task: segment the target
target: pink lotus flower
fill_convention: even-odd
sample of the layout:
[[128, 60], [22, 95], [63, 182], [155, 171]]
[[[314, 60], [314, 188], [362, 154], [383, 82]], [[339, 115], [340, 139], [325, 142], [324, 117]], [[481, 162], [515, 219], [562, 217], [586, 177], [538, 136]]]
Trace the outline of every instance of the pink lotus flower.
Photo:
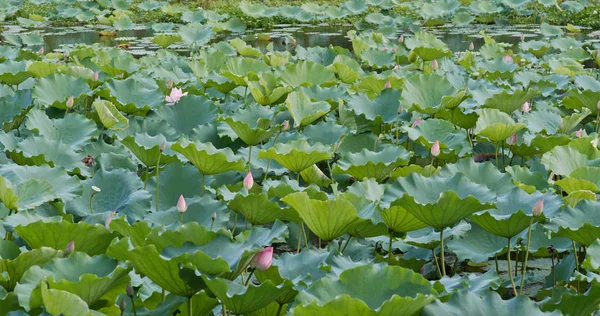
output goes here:
[[517, 135], [516, 133], [512, 135], [511, 136], [508, 141], [508, 144], [511, 146], [513, 146], [517, 144]]
[[285, 120], [282, 125], [281, 127], [281, 131], [285, 131], [289, 130], [290, 126], [289, 120]]
[[504, 61], [508, 63], [512, 63], [514, 61], [512, 56], [508, 55], [504, 55], [503, 60]]
[[248, 190], [249, 190], [253, 187], [254, 181], [253, 177], [251, 173], [252, 172], [248, 172], [248, 173], [244, 179], [243, 182], [244, 187]]
[[93, 82], [94, 81], [98, 81], [99, 79], [99, 74], [98, 72], [94, 72], [92, 75]]
[[472, 42], [470, 42], [469, 46], [469, 50], [474, 50], [474, 43]]
[[540, 216], [543, 212], [544, 204], [544, 200], [542, 196], [534, 205], [532, 211], [533, 216]]
[[73, 253], [75, 249], [74, 239], [73, 241], [72, 239], [66, 246], [64, 251], [67, 255]]
[[582, 133], [583, 131], [581, 127], [576, 133], [577, 138], [581, 138], [582, 137]]
[[66, 102], [66, 106], [69, 110], [70, 109], [73, 107], [74, 103], [74, 97], [72, 96], [68, 98]]
[[433, 70], [437, 70], [439, 67], [439, 65], [437, 59], [434, 59], [432, 63], [432, 66]]
[[403, 111], [403, 107], [401, 104], [398, 109], [398, 113], [404, 112]]
[[116, 213], [116, 211], [112, 211], [109, 215], [105, 222], [105, 227], [108, 229], [110, 229], [110, 224], [112, 220], [113, 215], [117, 214]]
[[415, 128], [422, 120], [422, 118], [420, 117], [412, 123], [412, 128]]
[[42, 55], [43, 55], [45, 50], [44, 51], [44, 47], [42, 47], [39, 49], [39, 53]]
[[401, 35], [398, 39], [398, 43], [402, 43], [404, 40], [404, 35]]
[[252, 261], [252, 265], [257, 269], [260, 271], [262, 271], [266, 270], [271, 266], [273, 257], [273, 247], [269, 246], [270, 247], [266, 247], [259, 252], [253, 257]]
[[521, 41], [524, 41], [525, 39], [525, 34], [521, 34]]
[[188, 206], [183, 195], [180, 195], [179, 199], [178, 200], [177, 205], [176, 207], [179, 213], [183, 213], [187, 211]]
[[531, 108], [529, 102], [525, 102], [525, 103], [521, 105], [520, 110], [523, 112], [527, 112], [531, 111]]
[[399, 64], [395, 66], [394, 69], [395, 70], [401, 69], [402, 68], [401, 65], [400, 66]]
[[167, 106], [172, 106], [176, 103], [179, 102], [182, 97], [187, 95], [189, 93], [185, 92], [185, 93], [181, 90], [183, 89], [173, 88], [171, 91], [170, 95], [165, 97], [165, 99], [167, 102]]
[[387, 81], [384, 86], [384, 89], [389, 89], [393, 86], [391, 86], [391, 82], [389, 81]]
[[434, 157], [438, 157], [441, 152], [440, 145], [438, 140], [436, 140], [432, 146], [431, 149], [431, 155]]
[[167, 87], [168, 89], [172, 89], [173, 85], [173, 79], [169, 79], [167, 83]]

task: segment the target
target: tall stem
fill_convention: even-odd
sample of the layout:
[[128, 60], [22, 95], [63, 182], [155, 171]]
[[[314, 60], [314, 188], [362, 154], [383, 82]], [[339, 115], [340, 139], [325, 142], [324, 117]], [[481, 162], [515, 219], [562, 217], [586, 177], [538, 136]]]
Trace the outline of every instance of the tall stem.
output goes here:
[[525, 251], [525, 257], [524, 262], [522, 266], [522, 275], [520, 285], [520, 294], [524, 293], [523, 292], [525, 276], [526, 271], [529, 252], [531, 238], [531, 234], [534, 217], [531, 217], [528, 232], [527, 239], [527, 243]]
[[244, 285], [245, 286], [247, 286], [251, 279], [255, 271], [254, 267], [251, 271], [251, 272], [248, 277]]
[[188, 309], [187, 311], [189, 316], [192, 316], [193, 314], [193, 296], [190, 296], [188, 300]]
[[445, 259], [444, 248], [445, 250], [444, 243], [444, 236], [443, 238], [444, 233], [444, 229], [442, 228], [440, 232], [440, 249], [441, 247], [440, 254], [441, 261], [440, 263], [442, 270], [442, 276], [446, 276]]
[[352, 237], [351, 235], [350, 235], [347, 240], [344, 246], [342, 247], [341, 251], [342, 255], [344, 251], [348, 245]]
[[165, 302], [166, 296], [166, 291], [163, 287], [162, 290], [162, 294], [161, 292], [162, 302]]
[[[574, 257], [576, 265], [575, 269], [578, 273], [579, 271], [579, 261], [577, 248], [575, 242], [576, 241], [572, 241], [572, 245], [574, 253]], [[579, 294], [579, 280], [577, 280], [577, 291]]]
[[204, 194], [205, 188], [205, 176], [206, 175], [202, 174], [201, 183], [201, 198]]
[[432, 251], [433, 257], [438, 274], [438, 275], [441, 279], [442, 275], [437, 257], [435, 253], [435, 249], [432, 249]]
[[281, 303], [278, 303], [279, 305], [276, 315], [277, 316], [279, 316], [281, 314], [283, 306], [285, 305]]
[[234, 222], [231, 232], [235, 239], [235, 231], [237, 227], [238, 213], [236, 212], [234, 216]]
[[514, 281], [514, 277], [512, 273], [511, 264], [511, 238], [508, 238], [508, 251], [507, 255], [508, 267], [508, 274], [510, 279], [514, 294], [515, 297], [518, 296], [517, 289], [516, 291], [516, 286]]
[[498, 154], [499, 148], [498, 143], [496, 143], [495, 154], [495, 161], [496, 167], [498, 170]]
[[160, 166], [160, 162], [161, 154], [159, 154], [159, 156], [157, 160], [156, 171], [157, 169], [156, 180], [156, 206], [155, 211], [158, 212], [159, 210], [159, 193], [160, 185], [159, 180]]
[[248, 163], [248, 171], [251, 172], [251, 165], [252, 151], [252, 147], [254, 146], [249, 146]]
[[145, 176], [143, 189], [146, 190], [148, 178], [149, 178], [148, 169], [148, 167], [146, 167], [145, 172], [144, 176], [145, 174]]
[[391, 231], [389, 233], [389, 239], [388, 256], [388, 264], [391, 265], [392, 265], [393, 261], [392, 257], [393, 255], [393, 235]]
[[94, 213], [93, 206], [93, 198], [95, 197], [95, 193], [93, 193], [90, 198], [90, 213], [92, 214]]
[[[270, 166], [271, 160], [272, 159], [268, 159], [268, 161], [267, 165], [263, 179], [263, 182], [266, 181], [268, 174]], [[274, 146], [278, 138], [281, 133], [281, 130], [280, 130], [275, 137], [273, 142], [273, 146]]]
[[130, 299], [132, 303], [132, 309], [134, 316], [137, 316], [135, 303], [134, 300], [133, 296], [130, 296]]
[[301, 225], [301, 229], [304, 236], [305, 242], [305, 246], [308, 247], [309, 245], [307, 233], [307, 229], [304, 228], [304, 224], [302, 221]]

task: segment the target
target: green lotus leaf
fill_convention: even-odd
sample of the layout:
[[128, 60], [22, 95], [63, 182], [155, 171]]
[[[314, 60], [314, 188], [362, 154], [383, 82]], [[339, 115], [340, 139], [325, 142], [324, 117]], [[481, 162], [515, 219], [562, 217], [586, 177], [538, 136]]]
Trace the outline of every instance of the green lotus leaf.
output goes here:
[[586, 249], [586, 257], [582, 264], [582, 267], [588, 269], [598, 272], [600, 267], [600, 251], [599, 253], [600, 245], [600, 241], [596, 240]]
[[282, 81], [293, 88], [297, 88], [301, 86], [312, 86], [314, 85], [318, 86], [329, 83], [336, 82], [335, 74], [322, 65], [311, 61], [300, 61], [297, 63], [288, 65], [281, 73], [280, 77]]
[[490, 98], [486, 99], [482, 107], [487, 108], [497, 109], [505, 113], [509, 114], [520, 108], [522, 104], [529, 100], [531, 100], [537, 93], [533, 90], [530, 89], [526, 91], [524, 90], [520, 90], [510, 91], [504, 90], [497, 94], [492, 95]]
[[52, 74], [58, 73], [62, 69], [61, 65], [57, 65], [56, 63], [53, 63], [41, 61], [36, 61], [27, 66], [27, 71], [30, 72], [36, 78], [43, 78]]
[[548, 53], [552, 48], [552, 46], [548, 42], [536, 40], [534, 41], [524, 41], [519, 44], [521, 49], [524, 51], [527, 51], [535, 55], [536, 57], [540, 57]]
[[203, 25], [198, 23], [191, 23], [184, 26], [180, 27], [178, 33], [181, 37], [182, 41], [186, 44], [192, 46], [201, 46], [206, 44], [212, 39], [214, 31], [213, 31], [212, 27]]
[[91, 55], [95, 56], [92, 60], [100, 69], [102, 71], [114, 77], [123, 74], [131, 74], [138, 70], [141, 66], [131, 54], [127, 53], [122, 50], [117, 48], [111, 49], [94, 50]]
[[349, 228], [359, 220], [357, 211], [353, 205], [346, 200], [341, 199], [329, 200], [324, 201], [311, 199], [306, 192], [296, 192], [285, 197], [281, 200], [295, 209], [298, 213], [300, 217], [315, 234], [325, 241], [330, 241], [347, 233]]
[[347, 84], [351, 84], [358, 80], [364, 72], [361, 67], [359, 63], [355, 60], [347, 56], [343, 55], [337, 55], [332, 64], [326, 68], [330, 70], [335, 73], [342, 82]]
[[596, 201], [583, 200], [574, 207], [568, 206], [559, 214], [548, 221], [545, 226], [548, 229], [552, 231], [553, 236], [564, 237], [572, 239], [572, 240], [585, 246], [589, 246], [598, 238], [600, 238], [600, 228], [598, 228], [600, 221], [600, 216], [595, 211], [600, 203]]
[[[372, 201], [362, 196], [347, 192], [346, 193], [340, 194], [339, 197], [352, 203], [358, 213], [359, 219], [349, 230], [349, 235], [354, 237], [365, 238], [375, 237], [385, 235], [389, 232], [389, 230], [382, 218], [381, 215], [376, 206]], [[372, 181], [374, 179], [368, 179]]]
[[[526, 138], [527, 138], [525, 143], [515, 145], [510, 148], [512, 152], [516, 155], [527, 157], [536, 155], [541, 154], [545, 154], [550, 151], [554, 148], [558, 146], [566, 145], [571, 141], [570, 137], [566, 135], [554, 136], [545, 136], [541, 134], [538, 134], [531, 138], [528, 136], [532, 134], [525, 134]], [[529, 141], [529, 144], [526, 143]]]
[[[404, 239], [405, 243], [418, 247], [433, 250], [440, 246], [440, 232], [435, 232], [433, 228], [429, 227], [410, 232], [409, 232]], [[451, 239], [458, 239], [465, 236], [470, 229], [471, 231], [472, 225], [461, 220], [458, 224], [451, 228], [444, 228], [444, 240]]]
[[46, 202], [52, 201], [57, 198], [54, 189], [51, 184], [47, 181], [39, 179], [29, 179], [14, 185], [8, 180], [0, 176], [0, 199], [8, 209], [14, 211], [31, 209], [39, 206]]
[[117, 107], [121, 111], [128, 114], [140, 115], [144, 116], [150, 109], [156, 108], [164, 103], [164, 96], [159, 89], [157, 84], [153, 79], [134, 76], [123, 80], [111, 80], [102, 85], [103, 91], [99, 94], [103, 97], [113, 102]]
[[221, 74], [227, 78], [233, 81], [236, 85], [241, 86], [247, 86], [246, 77], [251, 81], [259, 80], [258, 74], [263, 72], [267, 72], [270, 68], [262, 61], [251, 58], [235, 58], [229, 59], [221, 69]]
[[472, 158], [464, 158], [453, 164], [447, 164], [440, 170], [439, 174], [440, 176], [449, 177], [457, 173], [461, 173], [474, 182], [484, 184], [493, 191], [496, 192], [497, 196], [503, 196], [511, 191], [515, 186], [512, 182], [511, 174], [502, 174], [491, 162], [476, 163]]
[[297, 127], [309, 125], [313, 122], [329, 112], [330, 108], [330, 104], [324, 101], [312, 102], [309, 96], [303, 92], [294, 91], [289, 94], [285, 102], [292, 118], [294, 119], [294, 126]]
[[244, 161], [233, 154], [232, 150], [228, 148], [222, 149], [217, 149], [210, 143], [191, 142], [184, 139], [172, 145], [171, 149], [182, 154], [204, 175], [212, 175], [234, 170], [244, 171], [245, 166]]
[[30, 248], [35, 249], [46, 247], [63, 250], [69, 242], [74, 241], [76, 251], [84, 252], [90, 255], [94, 255], [101, 254], [105, 252], [114, 236], [110, 231], [103, 226], [95, 225], [93, 226], [86, 223], [82, 222], [76, 224], [65, 221], [57, 222], [45, 222], [39, 221], [23, 226], [19, 226], [15, 227], [15, 231], [27, 244]]
[[[0, 273], [8, 275], [6, 276], [8, 277], [0, 279], [0, 284], [6, 291], [13, 291], [15, 287], [25, 272], [32, 266], [43, 265], [48, 262], [57, 255], [57, 251], [53, 249], [44, 247], [25, 252], [21, 252], [12, 242], [3, 240], [0, 244], [3, 252], [0, 261]], [[11, 251], [10, 255], [4, 251]]]
[[[83, 192], [81, 197], [66, 204], [66, 212], [79, 216], [85, 216], [99, 213], [117, 211], [121, 214], [127, 215], [129, 219], [134, 220], [141, 219], [149, 211], [151, 196], [149, 192], [143, 189], [143, 183], [133, 172], [122, 169], [117, 169], [109, 171], [100, 169], [94, 176], [83, 181]], [[95, 192], [92, 188], [92, 186], [99, 188], [101, 192]], [[90, 207], [90, 203], [93, 208], [93, 213]], [[92, 200], [92, 193], [94, 196]]]
[[[408, 137], [412, 140], [420, 143], [430, 151], [435, 141], [439, 141], [441, 152], [438, 159], [446, 159], [450, 157], [455, 157], [457, 153], [462, 153], [469, 148], [465, 147], [467, 135], [464, 131], [457, 131], [452, 123], [446, 120], [434, 119], [428, 119], [421, 122], [415, 127], [402, 127], [408, 133]], [[450, 153], [447, 149], [450, 149]]]
[[[515, 188], [510, 193], [498, 198], [496, 202], [496, 208], [475, 213], [470, 218], [477, 224], [489, 232], [498, 236], [508, 238], [512, 238], [524, 230], [529, 226], [532, 216], [535, 222], [554, 216], [562, 205], [562, 201], [560, 197], [549, 193], [544, 195], [537, 191], [532, 194], [528, 194], [519, 188]], [[533, 217], [532, 210], [535, 203], [542, 198], [544, 199], [544, 210], [543, 217]]]
[[60, 109], [66, 109], [66, 102], [68, 98], [73, 97], [77, 100], [83, 95], [87, 96], [91, 96], [91, 91], [85, 80], [65, 74], [52, 74], [37, 81], [34, 87], [33, 93], [33, 97], [37, 99], [39, 103], [48, 106], [56, 107]]
[[[587, 191], [594, 192], [594, 193], [600, 191], [600, 190], [596, 184], [590, 181], [577, 179], [570, 177], [566, 177], [559, 180], [555, 181], [555, 184], [559, 186], [568, 194], [581, 190]], [[583, 168], [578, 168], [581, 169]]]
[[222, 118], [241, 140], [248, 145], [253, 146], [258, 144], [267, 140], [279, 130], [279, 126], [271, 126], [271, 122], [273, 119], [274, 113], [267, 108], [259, 105], [251, 105], [245, 109], [238, 111], [232, 115]]
[[597, 100], [600, 99], [600, 91], [585, 90], [581, 91], [577, 89], [571, 89], [563, 99], [561, 103], [568, 109], [576, 109], [583, 110], [587, 109], [590, 110], [592, 115], [597, 115], [598, 111], [597, 106]]
[[598, 164], [594, 161], [590, 161], [585, 155], [569, 145], [565, 145], [556, 147], [542, 156], [542, 162], [548, 169], [553, 171], [555, 174], [564, 175], [569, 175], [575, 170], [579, 168]]
[[508, 316], [523, 313], [530, 315], [548, 315], [539, 310], [538, 306], [526, 296], [522, 295], [505, 301], [495, 292], [490, 292], [482, 297], [474, 293], [464, 291], [460, 291], [452, 296], [448, 302], [444, 303], [438, 300], [424, 308], [422, 315], [426, 316], [439, 315], [439, 313], [450, 313], [458, 315], [472, 316], [484, 314], [487, 315]]
[[476, 124], [478, 117], [477, 113], [468, 113], [462, 112], [461, 108], [458, 107], [453, 109], [444, 109], [439, 111], [435, 114], [437, 118], [440, 118], [451, 122], [457, 126], [465, 129], [469, 129], [473, 128]]
[[75, 316], [80, 315], [89, 315], [90, 311], [88, 305], [80, 298], [78, 296], [66, 291], [48, 288], [48, 284], [42, 281], [41, 288], [41, 300], [47, 312], [53, 315]]
[[319, 143], [317, 143], [311, 146], [306, 140], [297, 140], [287, 143], [277, 143], [266, 150], [262, 150], [258, 153], [258, 157], [264, 159], [272, 159], [293, 172], [300, 172], [318, 162], [332, 158], [329, 148]]
[[229, 41], [230, 45], [234, 47], [239, 54], [243, 57], [255, 57], [260, 58], [262, 55], [260, 51], [247, 44], [246, 43], [246, 42], [238, 38], [236, 38]]
[[415, 75], [407, 79], [404, 83], [403, 91], [400, 103], [415, 111], [427, 114], [434, 114], [440, 110], [445, 104], [453, 101], [456, 90], [445, 76], [434, 74], [423, 74], [419, 75]]
[[433, 34], [425, 32], [417, 32], [415, 36], [407, 38], [405, 42], [406, 47], [411, 50], [415, 52], [419, 57], [425, 61], [429, 61], [440, 58], [446, 56], [451, 56], [451, 52], [448, 47], [444, 42], [440, 40]]
[[386, 51], [374, 48], [370, 48], [361, 52], [360, 56], [361, 60], [369, 66], [375, 69], [379, 69], [392, 68], [396, 63], [395, 54], [391, 51]]
[[391, 205], [388, 209], [381, 210], [380, 214], [383, 220], [390, 230], [397, 233], [405, 233], [411, 231], [420, 229], [426, 227], [427, 225], [419, 220], [415, 217], [409, 212], [401, 206], [397, 205]]
[[286, 213], [282, 211], [279, 205], [275, 202], [271, 201], [266, 193], [262, 193], [258, 194], [250, 193], [246, 195], [239, 193], [228, 203], [229, 208], [243, 215], [245, 219], [249, 221], [253, 225], [262, 225], [273, 222], [276, 219], [285, 219]]
[[35, 266], [28, 270], [23, 276], [21, 282], [14, 288], [19, 297], [19, 300], [24, 307], [34, 308], [39, 306], [43, 303], [37, 300], [41, 297], [39, 293], [42, 282], [48, 285], [54, 290], [61, 290], [75, 295], [82, 299], [86, 304], [97, 309], [113, 305], [117, 298], [125, 289], [129, 281], [128, 273], [129, 269], [119, 266], [117, 261], [104, 255], [91, 257], [81, 252], [75, 252], [64, 258], [56, 258], [47, 263], [43, 267]]
[[106, 100], [96, 99], [92, 105], [96, 112], [98, 116], [100, 121], [106, 128], [114, 130], [123, 130], [128, 128], [129, 124], [129, 120], [123, 116], [112, 102]]
[[540, 30], [543, 35], [547, 37], [554, 36], [559, 36], [563, 34], [563, 33], [562, 29], [558, 26], [556, 26], [550, 25], [546, 23], [542, 23], [540, 26]]
[[491, 208], [494, 204], [495, 194], [485, 186], [474, 183], [460, 173], [450, 177], [433, 176], [429, 178], [413, 173], [405, 178], [398, 178], [386, 191], [384, 198], [387, 202], [382, 205], [395, 201], [418, 219], [427, 224], [439, 230], [452, 225], [462, 219], [475, 212]]
[[344, 155], [336, 164], [334, 168], [335, 174], [339, 173], [348, 174], [359, 180], [366, 178], [375, 178], [378, 182], [388, 177], [393, 170], [400, 166], [408, 164], [410, 157], [410, 153], [401, 147], [394, 147], [390, 146], [379, 152], [374, 152], [364, 149], [358, 153], [349, 153]]
[[[549, 312], [550, 311], [564, 315], [582, 315], [593, 314], [597, 309], [597, 307], [600, 303], [600, 287], [596, 284], [592, 284], [585, 293], [581, 294], [571, 291], [566, 291], [561, 295], [557, 295], [553, 294], [551, 299], [544, 302], [541, 306], [541, 310]], [[573, 2], [572, 0], [567, 2]], [[583, 276], [580, 273], [579, 276]]]
[[308, 168], [300, 172], [301, 177], [302, 177], [306, 184], [315, 184], [320, 187], [328, 187], [331, 183], [331, 179], [325, 175], [323, 171], [315, 164]]
[[34, 74], [27, 71], [27, 63], [22, 61], [6, 61], [0, 64], [0, 82], [10, 85], [18, 85], [20, 84], [29, 78]]
[[257, 103], [263, 105], [269, 105], [278, 103], [283, 102], [284, 98], [290, 91], [289, 87], [284, 87], [279, 85], [280, 83], [277, 76], [268, 73], [263, 73], [258, 81], [251, 81], [247, 82], [250, 92]]
[[38, 167], [34, 166], [22, 166], [14, 164], [3, 164], [0, 168], [0, 176], [10, 181], [14, 185], [18, 185], [32, 179], [37, 179], [47, 181], [52, 187], [57, 197], [63, 200], [63, 202], [68, 202], [81, 195], [82, 191], [80, 182], [75, 176], [69, 176], [64, 168], [55, 167], [53, 168], [47, 165], [43, 165]]
[[42, 110], [33, 109], [27, 114], [27, 118], [25, 125], [29, 130], [33, 131], [46, 138], [58, 141], [71, 146], [77, 148], [90, 140], [91, 136], [97, 132], [97, 125], [92, 121], [87, 119], [83, 116], [75, 113], [66, 114], [63, 119], [50, 119]]
[[181, 135], [189, 135], [193, 129], [200, 125], [203, 125], [212, 122], [216, 119], [217, 109], [213, 102], [203, 97], [199, 96], [190, 95], [183, 98], [175, 105], [171, 107], [159, 107], [150, 118], [165, 121]]
[[398, 118], [398, 110], [400, 103], [399, 99], [400, 97], [400, 91], [392, 89], [385, 89], [376, 99], [372, 100], [365, 94], [357, 94], [351, 97], [348, 102], [348, 108], [352, 110], [357, 115], [363, 115], [368, 121], [391, 123], [395, 122]]
[[165, 137], [161, 135], [153, 136], [146, 134], [134, 134], [136, 135], [124, 137], [120, 142], [127, 147], [146, 167], [155, 167], [158, 162], [160, 156], [160, 164], [168, 164], [172, 162], [178, 161], [178, 159], [170, 149], [165, 149], [163, 152], [160, 148], [162, 143], [166, 143], [167, 141]]
[[476, 134], [487, 138], [494, 143], [498, 143], [504, 141], [511, 136], [520, 130], [526, 127], [524, 124], [517, 123], [507, 114], [495, 109], [483, 109], [478, 113], [479, 117], [476, 125], [473, 131]]
[[550, 111], [540, 110], [536, 110], [518, 116], [519, 121], [527, 122], [527, 128], [529, 132], [536, 134], [547, 134], [551, 135], [556, 134], [557, 130], [561, 123], [561, 116], [557, 113]]
[[0, 119], [2, 122], [2, 129], [6, 132], [19, 127], [25, 119], [27, 113], [34, 106], [32, 100], [31, 91], [20, 90], [13, 95], [2, 97], [0, 97], [0, 106], [3, 109], [0, 113]]
[[172, 44], [182, 41], [182, 37], [180, 35], [172, 34], [158, 34], [151, 39], [152, 42], [158, 45], [163, 48], [166, 48]]
[[[587, 108], [583, 108], [580, 113], [574, 113], [568, 116], [563, 116], [561, 120], [561, 124], [557, 130], [560, 133], [569, 133], [589, 115], [591, 114], [591, 110]], [[564, 98], [563, 101], [565, 100]]]
[[[409, 269], [395, 266], [386, 266], [364, 265], [343, 271], [339, 278], [325, 277], [315, 282], [306, 290], [299, 293], [296, 299], [299, 304], [294, 310], [294, 314], [307, 315], [314, 313], [321, 314], [330, 311], [335, 313], [334, 307], [341, 305], [335, 301], [340, 300], [351, 305], [359, 305], [363, 311], [370, 311], [366, 315], [375, 315], [379, 313], [383, 315], [392, 314], [397, 312], [403, 315], [414, 315], [419, 313], [421, 309], [435, 299], [433, 295], [435, 292], [430, 284], [425, 278]], [[362, 287], [356, 287], [357, 281], [361, 280]], [[349, 309], [350, 315], [364, 315], [366, 314], [353, 313]]]

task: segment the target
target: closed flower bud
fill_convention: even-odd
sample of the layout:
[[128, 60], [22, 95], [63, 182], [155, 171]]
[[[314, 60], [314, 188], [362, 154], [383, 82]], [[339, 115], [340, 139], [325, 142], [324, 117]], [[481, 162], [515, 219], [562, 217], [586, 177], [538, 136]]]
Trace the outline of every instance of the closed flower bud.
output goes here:
[[440, 152], [441, 152], [440, 145], [438, 140], [436, 140], [432, 146], [431, 149], [431, 154], [434, 158], [435, 157], [439, 156]]
[[74, 97], [72, 96], [68, 98], [66, 102], [66, 106], [69, 110], [70, 109], [73, 107], [74, 103]]
[[581, 138], [582, 137], [582, 133], [583, 131], [581, 127], [576, 133], [577, 138]]
[[512, 63], [514, 61], [512, 56], [508, 55], [505, 55], [503, 58], [504, 61], [508, 63]]
[[253, 187], [254, 181], [253, 177], [251, 173], [252, 172], [248, 172], [248, 173], [244, 179], [243, 182], [244, 187], [248, 190], [249, 190]]
[[39, 49], [39, 53], [42, 55], [43, 55], [45, 50], [44, 51], [44, 47], [42, 47]]
[[213, 211], [212, 218], [213, 221], [216, 220], [217, 215], [215, 211], [214, 213]]
[[125, 311], [126, 307], [126, 300], [124, 299], [122, 300], [121, 300], [119, 304], [119, 308], [121, 312]]
[[116, 211], [112, 211], [109, 215], [105, 222], [105, 227], [108, 229], [110, 229], [110, 224], [112, 220], [113, 215], [117, 214], [116, 213]]
[[94, 72], [92, 76], [93, 81], [95, 81], [95, 82], [99, 80], [99, 74], [98, 72]]
[[160, 152], [163, 152], [165, 150], [166, 146], [166, 142], [163, 141], [160, 145]]
[[183, 195], [180, 195], [179, 199], [178, 200], [176, 208], [179, 213], [183, 213], [187, 211], [188, 206]]
[[126, 294], [131, 297], [135, 294], [134, 290], [131, 284], [129, 284], [131, 283], [127, 284], [126, 290]]
[[474, 50], [474, 43], [472, 42], [470, 42], [469, 46], [469, 50]]
[[525, 39], [525, 34], [521, 34], [521, 41], [524, 41]]
[[384, 86], [385, 89], [389, 89], [393, 86], [391, 86], [391, 82], [389, 81], [387, 81]]
[[526, 102], [521, 105], [520, 110], [523, 112], [529, 112], [531, 109], [529, 102]]
[[517, 135], [516, 133], [512, 135], [511, 136], [508, 141], [508, 144], [511, 146], [513, 146], [517, 144]]
[[434, 59], [432, 63], [432, 66], [433, 70], [437, 70], [439, 67], [439, 65], [437, 59]]
[[262, 271], [266, 270], [271, 266], [273, 257], [273, 247], [269, 246], [270, 247], [266, 247], [259, 252], [253, 257], [252, 261], [252, 265], [257, 269], [260, 271]]
[[599, 112], [600, 110], [600, 99], [597, 103], [597, 108]]
[[398, 39], [398, 43], [402, 43], [404, 40], [404, 35], [401, 35]]
[[282, 125], [281, 127], [281, 131], [285, 131], [289, 130], [290, 126], [289, 120], [285, 120]]
[[74, 239], [73, 241], [72, 239], [66, 246], [64, 251], [67, 255], [73, 253], [75, 249]]
[[538, 216], [542, 215], [544, 206], [544, 200], [545, 199], [541, 198], [534, 204], [532, 211], [533, 215], [534, 216], [538, 217]]

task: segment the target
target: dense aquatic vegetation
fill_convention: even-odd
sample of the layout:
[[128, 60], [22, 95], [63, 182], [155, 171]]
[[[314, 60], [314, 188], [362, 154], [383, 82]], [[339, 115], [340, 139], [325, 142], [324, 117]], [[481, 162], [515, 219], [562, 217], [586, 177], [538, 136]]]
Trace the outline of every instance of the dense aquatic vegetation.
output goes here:
[[[599, 48], [593, 32], [542, 23], [534, 30], [542, 37], [518, 36], [507, 44], [482, 31], [476, 40], [451, 51], [446, 42], [402, 17], [367, 14], [362, 22], [370, 28], [348, 31], [349, 47], [301, 47], [292, 36], [276, 47], [268, 34], [257, 33], [257, 46], [234, 36], [245, 29], [244, 21], [210, 11], [183, 12], [184, 24], [154, 23], [151, 41], [161, 49], [135, 56], [124, 47], [74, 44], [57, 51], [44, 51], [44, 34], [20, 30], [13, 24], [1, 34], [5, 45], [0, 46], [0, 221], [0, 315], [211, 315], [534, 315], [541, 314], [590, 315], [600, 308], [600, 201], [600, 155], [598, 133], [600, 118]], [[103, 10], [112, 27], [101, 30], [107, 37], [119, 30], [138, 27], [124, 12], [133, 5], [164, 10], [159, 2], [100, 1], [59, 3], [74, 17], [87, 14], [102, 22], [95, 10]], [[242, 2], [240, 9], [256, 16], [285, 14], [292, 9]], [[362, 13], [392, 1], [346, 2], [339, 11]], [[443, 17], [457, 16], [478, 5], [445, 1]], [[312, 20], [332, 10], [318, 5], [302, 6], [299, 16], [310, 9]], [[16, 22], [34, 29], [49, 21], [34, 17]], [[22, 3], [8, 0], [7, 15], [17, 12]], [[577, 6], [573, 0], [554, 5], [566, 10]], [[517, 1], [491, 2], [503, 7]], [[224, 41], [222, 34], [235, 34]]]

